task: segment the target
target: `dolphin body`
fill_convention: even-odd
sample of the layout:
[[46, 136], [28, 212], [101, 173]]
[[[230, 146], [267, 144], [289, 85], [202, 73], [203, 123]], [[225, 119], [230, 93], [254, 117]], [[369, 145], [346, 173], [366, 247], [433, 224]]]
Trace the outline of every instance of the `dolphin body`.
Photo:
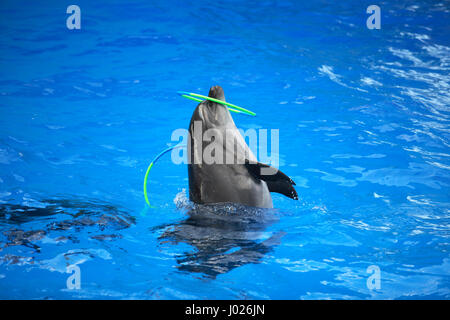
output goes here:
[[[189, 127], [189, 140], [187, 145], [189, 188], [189, 199], [195, 203], [203, 204], [224, 203], [237, 203], [254, 207], [273, 208], [270, 192], [278, 192], [297, 201], [298, 197], [293, 185], [296, 185], [290, 178], [280, 171], [272, 167], [258, 162], [238, 130], [227, 108], [223, 105], [206, 99], [200, 103], [193, 113]], [[222, 164], [204, 160], [203, 155], [212, 141], [220, 148], [208, 153], [223, 159]], [[223, 89], [219, 86], [215, 86], [210, 89], [209, 97], [225, 101]], [[205, 141], [205, 131], [215, 133], [210, 137], [210, 141]], [[264, 169], [271, 171], [271, 174], [262, 174]], [[232, 163], [227, 162], [227, 157], [233, 159]]]

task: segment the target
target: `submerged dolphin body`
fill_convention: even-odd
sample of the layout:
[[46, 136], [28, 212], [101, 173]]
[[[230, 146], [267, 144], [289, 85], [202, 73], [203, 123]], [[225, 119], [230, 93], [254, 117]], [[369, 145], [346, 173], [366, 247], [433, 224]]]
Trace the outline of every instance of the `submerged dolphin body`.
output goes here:
[[[280, 171], [267, 165], [258, 163], [236, 126], [227, 108], [221, 104], [207, 100], [200, 103], [195, 110], [192, 116], [189, 128], [188, 157], [189, 197], [191, 201], [202, 204], [221, 203], [237, 203], [254, 207], [273, 208], [270, 192], [277, 192], [296, 200], [298, 199], [296, 191], [292, 186], [296, 184], [288, 177]], [[210, 89], [209, 97], [225, 101], [223, 89], [219, 86], [215, 86]], [[205, 151], [225, 161], [221, 163], [206, 161], [203, 156]], [[212, 140], [218, 147], [212, 153], [210, 147]], [[262, 174], [264, 169], [272, 170], [272, 174]], [[204, 137], [211, 133], [210, 141], [205, 141]], [[233, 159], [232, 163], [224, 159]]]
[[176, 222], [153, 227], [151, 231], [157, 231], [160, 245], [188, 244], [191, 249], [176, 256], [178, 270], [193, 273], [199, 273], [209, 278], [215, 278], [219, 275], [227, 273], [236, 268], [252, 263], [258, 263], [281, 242], [286, 233], [282, 231], [268, 231], [267, 228], [279, 220], [279, 215], [271, 209], [249, 207], [237, 204], [226, 204], [183, 206], [178, 208], [187, 209], [187, 218]]

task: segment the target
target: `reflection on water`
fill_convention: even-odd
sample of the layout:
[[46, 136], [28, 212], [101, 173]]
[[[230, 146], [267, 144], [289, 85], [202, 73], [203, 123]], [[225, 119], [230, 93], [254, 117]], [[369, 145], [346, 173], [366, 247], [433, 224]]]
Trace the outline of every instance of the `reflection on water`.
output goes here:
[[[178, 203], [178, 208], [187, 213], [187, 218], [172, 224], [165, 224], [152, 228], [152, 232], [161, 232], [158, 238], [159, 245], [176, 245], [182, 243], [190, 245], [193, 249], [175, 257], [178, 270], [201, 274], [207, 277], [214, 278], [246, 264], [261, 262], [264, 256], [271, 251], [273, 247], [279, 244], [285, 232], [267, 232], [267, 227], [277, 221], [279, 215], [276, 210], [256, 208], [233, 204], [209, 205], [194, 205], [185, 199], [183, 204]], [[31, 249], [21, 255], [4, 252], [0, 259], [0, 264], [5, 263], [9, 265], [44, 265], [39, 254], [45, 254], [42, 250], [42, 244], [62, 245], [68, 241], [75, 244], [88, 240], [107, 241], [123, 238], [120, 230], [128, 228], [135, 223], [135, 218], [114, 206], [94, 201], [85, 202], [64, 200], [44, 200], [32, 205], [0, 204], [0, 223], [2, 230], [0, 237], [0, 252], [10, 247], [25, 247]], [[84, 252], [91, 252], [91, 250], [80, 249], [84, 256]], [[63, 255], [74, 255], [71, 251]], [[67, 257], [63, 261], [69, 261]]]
[[51, 242], [56, 244], [68, 241], [75, 243], [80, 241], [79, 237], [81, 229], [89, 228], [94, 229], [89, 231], [90, 239], [103, 240], [108, 240], [120, 237], [120, 234], [103, 234], [104, 231], [112, 230], [115, 231], [130, 227], [135, 222], [135, 218], [127, 214], [117, 207], [107, 204], [102, 204], [95, 201], [86, 202], [67, 200], [45, 200], [33, 206], [20, 205], [16, 204], [4, 204], [0, 205], [0, 225], [2, 231], [0, 235], [0, 251], [8, 247], [15, 246], [24, 246], [32, 249], [37, 253], [42, 252], [38, 242], [50, 243]]
[[213, 278], [220, 274], [226, 273], [238, 267], [251, 263], [257, 263], [280, 242], [285, 233], [279, 232], [272, 234], [265, 231], [268, 226], [277, 220], [276, 211], [269, 209], [252, 208], [234, 204], [223, 204], [219, 205], [195, 205], [188, 210], [188, 218], [176, 223], [157, 227], [152, 230], [163, 229], [162, 235], [158, 238], [161, 245], [184, 243], [191, 246], [195, 249], [177, 257], [178, 270], [199, 273]]

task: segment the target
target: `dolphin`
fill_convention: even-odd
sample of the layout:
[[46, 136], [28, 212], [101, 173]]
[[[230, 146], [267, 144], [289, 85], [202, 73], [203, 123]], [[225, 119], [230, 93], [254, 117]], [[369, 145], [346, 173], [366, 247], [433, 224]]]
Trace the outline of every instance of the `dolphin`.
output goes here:
[[[273, 208], [270, 192], [277, 192], [295, 200], [299, 199], [294, 188], [295, 183], [287, 176], [279, 170], [265, 164], [259, 163], [237, 128], [228, 109], [223, 105], [206, 99], [198, 105], [193, 113], [190, 123], [187, 147], [189, 186], [189, 199], [195, 203], [202, 204], [227, 203], [237, 203], [252, 207]], [[225, 101], [224, 90], [219, 86], [212, 86], [209, 92], [209, 97]], [[222, 162], [209, 160], [204, 158], [204, 154], [209, 154], [216, 160], [223, 160]]]

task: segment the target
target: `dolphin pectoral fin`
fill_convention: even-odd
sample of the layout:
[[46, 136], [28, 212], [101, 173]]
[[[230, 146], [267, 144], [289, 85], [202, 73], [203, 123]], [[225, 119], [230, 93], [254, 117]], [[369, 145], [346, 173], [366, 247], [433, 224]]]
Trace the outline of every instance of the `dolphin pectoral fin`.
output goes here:
[[270, 192], [274, 192], [282, 194], [294, 200], [298, 200], [298, 196], [297, 193], [292, 184], [287, 183], [282, 181], [266, 181], [266, 183]]
[[[293, 186], [296, 183], [285, 174], [279, 170], [275, 168], [265, 164], [259, 163], [253, 163], [247, 160], [246, 159], [245, 165], [251, 175], [257, 179], [265, 181], [267, 185], [270, 192], [274, 192], [282, 194], [294, 200], [298, 200], [298, 196], [296, 191]], [[262, 174], [263, 170], [261, 169], [266, 169], [270, 174]]]

